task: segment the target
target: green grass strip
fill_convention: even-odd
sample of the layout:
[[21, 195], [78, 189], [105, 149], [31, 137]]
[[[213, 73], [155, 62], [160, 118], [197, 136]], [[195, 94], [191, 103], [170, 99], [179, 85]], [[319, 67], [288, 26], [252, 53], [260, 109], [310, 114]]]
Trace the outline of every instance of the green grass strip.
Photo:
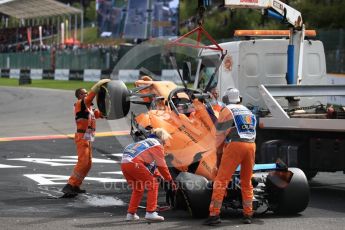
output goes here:
[[[89, 82], [73, 80], [66, 81], [64, 80], [32, 80], [32, 84], [19, 85], [19, 79], [0, 78], [0, 86], [7, 86], [22, 87], [26, 87], [47, 88], [55, 89], [70, 90], [74, 90], [78, 88], [82, 88], [89, 89], [96, 83], [94, 82]], [[131, 88], [135, 87], [133, 83], [126, 83], [127, 88], [131, 89]]]

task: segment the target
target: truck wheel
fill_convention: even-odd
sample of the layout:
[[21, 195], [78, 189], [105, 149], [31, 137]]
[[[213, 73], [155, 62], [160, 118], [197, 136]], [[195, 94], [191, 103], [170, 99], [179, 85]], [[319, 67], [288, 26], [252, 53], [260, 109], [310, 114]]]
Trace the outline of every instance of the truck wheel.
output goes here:
[[100, 90], [97, 95], [97, 103], [98, 107], [102, 113], [106, 115], [107, 119], [110, 120], [119, 119], [125, 117], [128, 113], [130, 109], [130, 102], [127, 97], [129, 96], [129, 92], [126, 86], [122, 81], [118, 80], [113, 80], [105, 85], [107, 86], [102, 86]]
[[186, 172], [182, 172], [176, 177], [176, 181], [179, 185], [179, 189], [181, 190], [181, 195], [183, 199], [180, 198], [175, 200], [180, 202], [184, 202], [184, 204], [176, 204], [183, 207], [185, 205], [193, 217], [198, 218], [206, 218], [209, 214], [209, 207], [211, 199], [212, 193], [212, 188], [209, 184], [208, 180], [204, 177]]
[[309, 201], [309, 197], [310, 195], [308, 182], [306, 177], [302, 170], [295, 168], [288, 168], [293, 174], [290, 182], [287, 186], [283, 188], [279, 188], [275, 186], [268, 175], [266, 182], [267, 190], [269, 194], [269, 204], [270, 208], [273, 212], [277, 214], [281, 214], [290, 215], [299, 213], [305, 210], [308, 205]]

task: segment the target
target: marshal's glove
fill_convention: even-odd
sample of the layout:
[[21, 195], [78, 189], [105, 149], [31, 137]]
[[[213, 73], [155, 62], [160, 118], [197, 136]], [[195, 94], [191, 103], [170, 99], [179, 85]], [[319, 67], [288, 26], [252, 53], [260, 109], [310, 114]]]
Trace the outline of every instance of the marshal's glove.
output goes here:
[[175, 191], [173, 192], [177, 191], [177, 187], [176, 183], [172, 180], [168, 182], [168, 190]]
[[100, 88], [102, 85], [111, 81], [110, 79], [103, 79], [97, 82], [97, 83], [92, 86], [91, 91], [92, 91], [97, 94], [99, 92]]

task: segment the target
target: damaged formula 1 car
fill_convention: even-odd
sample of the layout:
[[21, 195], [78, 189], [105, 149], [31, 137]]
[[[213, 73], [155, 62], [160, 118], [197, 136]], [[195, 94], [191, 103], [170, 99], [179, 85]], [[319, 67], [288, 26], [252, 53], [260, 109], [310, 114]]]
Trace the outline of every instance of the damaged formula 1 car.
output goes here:
[[[146, 112], [138, 114], [131, 113], [131, 135], [134, 140], [139, 140], [147, 137], [152, 128], [162, 127], [168, 131], [172, 137], [164, 146], [167, 154], [166, 161], [173, 176], [180, 188], [175, 192], [167, 191], [169, 204], [177, 209], [186, 209], [195, 217], [207, 217], [212, 191], [212, 182], [216, 175], [215, 127], [217, 113], [213, 110], [209, 94], [201, 91], [184, 87], [178, 87], [175, 83], [168, 81], [156, 81], [147, 76], [145, 76], [135, 82], [136, 89], [128, 90], [123, 82], [119, 80], [114, 80], [103, 86], [97, 96], [97, 103], [100, 110], [110, 119], [118, 119], [128, 115], [131, 103], [141, 104], [147, 108]], [[254, 190], [253, 209], [264, 208], [268, 211], [281, 214], [294, 214], [304, 211], [309, 201], [309, 186], [303, 171], [297, 168], [288, 168], [281, 162], [269, 164], [257, 164], [253, 169], [254, 173], [252, 180]], [[229, 185], [223, 203], [224, 207], [235, 209], [242, 209], [240, 171], [239, 167]]]

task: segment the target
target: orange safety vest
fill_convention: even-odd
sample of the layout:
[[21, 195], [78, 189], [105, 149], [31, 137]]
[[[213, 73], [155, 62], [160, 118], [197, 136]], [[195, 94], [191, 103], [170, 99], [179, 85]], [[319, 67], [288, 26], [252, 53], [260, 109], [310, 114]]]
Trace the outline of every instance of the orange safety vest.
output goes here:
[[[85, 99], [79, 100], [74, 104], [74, 111], [77, 129], [76, 136], [82, 137], [84, 139], [88, 140], [93, 141], [94, 134], [96, 127], [96, 118], [95, 113], [97, 113], [93, 108], [91, 102], [93, 98], [93, 94], [89, 94]], [[90, 104], [89, 106], [86, 104]]]

